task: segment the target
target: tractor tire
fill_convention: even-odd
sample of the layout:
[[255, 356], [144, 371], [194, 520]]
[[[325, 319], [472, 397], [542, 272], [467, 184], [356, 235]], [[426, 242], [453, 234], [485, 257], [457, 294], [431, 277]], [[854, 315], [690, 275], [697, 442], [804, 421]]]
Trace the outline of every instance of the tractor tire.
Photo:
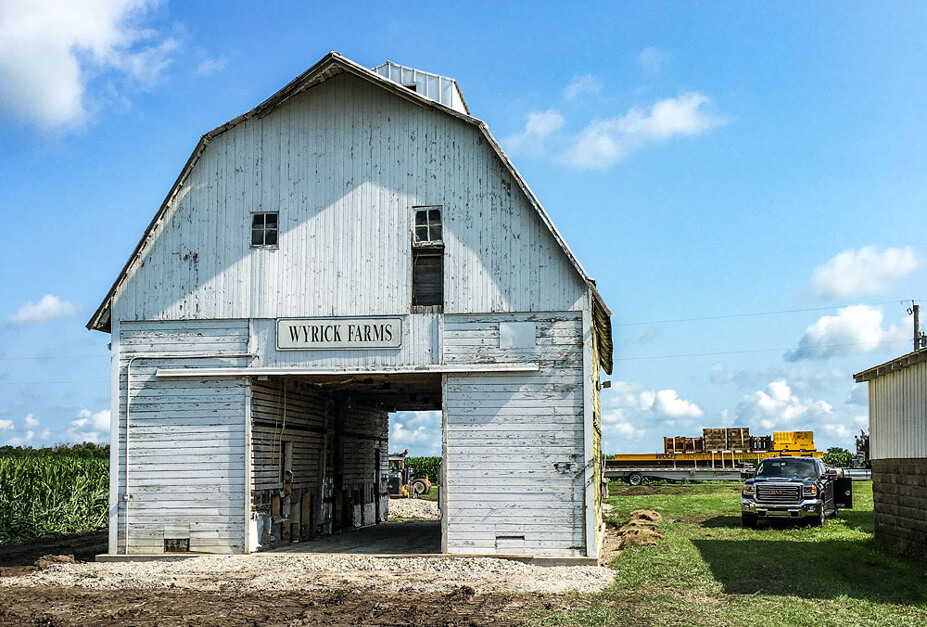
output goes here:
[[746, 513], [742, 513], [742, 527], [751, 529], [755, 529], [757, 526], [757, 516], [753, 514]]
[[417, 479], [412, 482], [412, 487], [414, 491], [417, 496], [421, 496], [427, 494], [428, 490], [426, 483], [423, 479]]
[[638, 486], [642, 485], [644, 479], [642, 475], [638, 473], [633, 473], [628, 476], [628, 483], [633, 486]]

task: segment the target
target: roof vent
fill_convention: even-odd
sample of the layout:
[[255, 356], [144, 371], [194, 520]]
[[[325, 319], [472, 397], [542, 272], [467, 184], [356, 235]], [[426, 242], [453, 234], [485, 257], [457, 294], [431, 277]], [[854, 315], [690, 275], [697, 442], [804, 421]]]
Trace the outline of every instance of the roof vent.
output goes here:
[[461, 113], [469, 115], [469, 111], [459, 87], [454, 79], [400, 65], [388, 61], [372, 69], [374, 72], [404, 86], [408, 89]]

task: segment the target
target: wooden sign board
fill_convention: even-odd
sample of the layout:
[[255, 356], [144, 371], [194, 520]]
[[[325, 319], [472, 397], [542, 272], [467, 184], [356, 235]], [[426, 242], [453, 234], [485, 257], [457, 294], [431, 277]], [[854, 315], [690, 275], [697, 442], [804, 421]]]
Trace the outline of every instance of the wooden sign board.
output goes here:
[[362, 317], [360, 318], [281, 318], [276, 321], [276, 346], [278, 350], [331, 350], [370, 349], [397, 349], [401, 347], [402, 339], [402, 317]]

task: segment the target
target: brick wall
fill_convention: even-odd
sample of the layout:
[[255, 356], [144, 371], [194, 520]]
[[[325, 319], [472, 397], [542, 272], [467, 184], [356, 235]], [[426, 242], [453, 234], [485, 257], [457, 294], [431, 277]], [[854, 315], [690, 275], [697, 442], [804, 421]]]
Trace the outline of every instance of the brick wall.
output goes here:
[[906, 549], [927, 555], [927, 458], [913, 458], [909, 459], [887, 459], [873, 460], [873, 488], [875, 519], [875, 535], [878, 540]]

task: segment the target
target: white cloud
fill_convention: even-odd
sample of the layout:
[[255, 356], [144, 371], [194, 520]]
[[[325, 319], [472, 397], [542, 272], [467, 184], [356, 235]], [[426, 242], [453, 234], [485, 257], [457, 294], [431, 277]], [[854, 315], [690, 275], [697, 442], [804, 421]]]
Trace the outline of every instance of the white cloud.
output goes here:
[[391, 452], [399, 452], [408, 447], [412, 455], [440, 455], [442, 444], [441, 430], [442, 418], [440, 411], [426, 411], [412, 412], [402, 411], [390, 415], [389, 446]]
[[524, 131], [513, 134], [504, 139], [503, 142], [511, 153], [538, 154], [543, 153], [544, 140], [550, 135], [564, 126], [566, 118], [560, 113], [552, 108], [542, 112], [529, 112]]
[[39, 424], [39, 420], [35, 418], [33, 414], [28, 414], [25, 418], [25, 423], [26, 427], [31, 428], [36, 428]]
[[160, 40], [156, 31], [140, 27], [142, 20], [148, 11], [159, 4], [157, 0], [7, 0], [0, 4], [0, 110], [18, 119], [34, 121], [45, 127], [61, 127], [79, 123], [87, 118], [87, 89], [89, 81], [96, 75], [114, 71], [130, 79], [143, 88], [151, 88], [179, 46], [179, 41], [169, 38]]
[[869, 418], [867, 414], [862, 416], [856, 416], [854, 421], [859, 428], [864, 429], [869, 429]]
[[602, 86], [600, 81], [592, 75], [588, 74], [575, 78], [564, 90], [564, 97], [568, 100], [574, 100], [579, 97], [585, 95], [593, 95], [600, 92]]
[[34, 431], [30, 430], [22, 437], [17, 437], [11, 438], [8, 442], [9, 445], [14, 446], [22, 446], [32, 441], [35, 435]]
[[830, 436], [844, 440], [847, 440], [854, 435], [855, 431], [847, 427], [847, 425], [842, 423], [830, 423], [822, 425], [823, 431]]
[[660, 390], [656, 394], [655, 411], [666, 416], [674, 418], [697, 418], [703, 416], [703, 411], [695, 403], [685, 400], [679, 398], [676, 390]]
[[710, 369], [710, 381], [715, 384], [724, 384], [733, 382], [735, 375], [726, 368], [724, 364], [720, 362], [715, 362]]
[[827, 401], [800, 398], [793, 393], [786, 380], [780, 379], [768, 384], [767, 388], [742, 397], [736, 411], [739, 423], [766, 431], [806, 426], [823, 418], [831, 418], [835, 411]]
[[13, 430], [14, 426], [12, 421], [7, 419], [0, 419], [0, 430]]
[[72, 428], [69, 429], [68, 433], [72, 441], [77, 442], [88, 442], [99, 443], [108, 441], [110, 434], [110, 422], [111, 414], [110, 410], [106, 409], [96, 412], [83, 408], [78, 413], [78, 418], [71, 421]]
[[73, 316], [78, 313], [80, 309], [77, 305], [61, 300], [53, 295], [47, 294], [38, 303], [28, 302], [21, 306], [17, 312], [7, 317], [7, 322], [12, 325], [17, 326], [46, 323], [56, 319]]
[[691, 427], [692, 420], [703, 416], [703, 411], [693, 402], [680, 398], [676, 390], [670, 389], [654, 391], [641, 384], [613, 380], [611, 389], [603, 397], [603, 408], [602, 421], [607, 450], [623, 448], [623, 444], [630, 440], [642, 440], [649, 430], [685, 429]]
[[883, 314], [881, 310], [865, 305], [855, 305], [839, 309], [837, 315], [824, 316], [807, 328], [796, 350], [787, 353], [786, 358], [791, 361], [806, 359], [822, 360], [835, 356], [857, 353], [871, 352], [885, 342], [906, 339], [900, 327], [883, 328]]
[[635, 107], [620, 117], [592, 122], [581, 132], [564, 156], [567, 164], [578, 169], [605, 169], [632, 153], [649, 145], [660, 143], [674, 137], [696, 135], [725, 124], [726, 120], [707, 111], [708, 97], [696, 92], [687, 92], [676, 98], [669, 98], [656, 102], [648, 113]]
[[889, 283], [913, 271], [919, 265], [913, 247], [880, 249], [874, 246], [867, 246], [857, 250], [847, 250], [840, 253], [821, 266], [815, 269], [811, 281], [811, 287], [817, 296], [823, 298], [841, 298], [872, 294], [883, 292]]
[[201, 60], [197, 65], [195, 73], [199, 76], [208, 76], [219, 72], [225, 68], [227, 64], [227, 59], [223, 56], [215, 58], [208, 57]]
[[646, 47], [638, 56], [638, 60], [645, 71], [650, 74], [659, 74], [665, 65], [670, 59], [670, 54], [656, 47]]

